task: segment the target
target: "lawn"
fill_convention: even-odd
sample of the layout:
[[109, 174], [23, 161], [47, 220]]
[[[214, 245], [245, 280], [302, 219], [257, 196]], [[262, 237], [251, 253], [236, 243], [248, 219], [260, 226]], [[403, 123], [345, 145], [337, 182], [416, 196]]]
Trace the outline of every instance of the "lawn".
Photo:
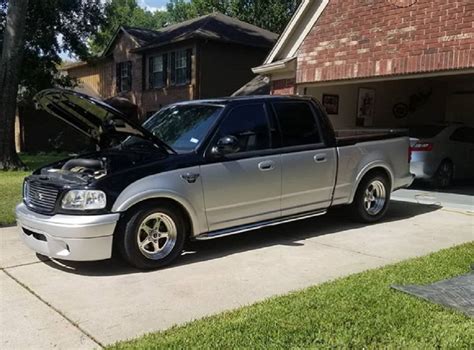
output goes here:
[[[23, 178], [31, 173], [31, 171], [0, 171], [0, 226], [10, 225], [15, 223], [14, 210], [15, 205], [21, 201], [22, 186]], [[33, 170], [47, 164], [66, 157], [68, 155], [55, 153], [53, 154], [39, 154], [35, 155], [29, 154], [19, 154], [22, 160], [29, 169]]]
[[400, 348], [417, 349], [438, 348], [471, 349], [474, 344], [474, 320], [462, 314], [391, 289], [390, 284], [425, 284], [466, 273], [474, 259], [474, 242], [426, 256], [382, 268], [361, 273], [284, 296], [274, 298], [240, 309], [200, 320], [162, 332], [147, 335], [132, 341], [115, 344], [108, 349], [171, 349], [194, 348], [215, 349], [246, 348], [250, 349], [323, 348]]

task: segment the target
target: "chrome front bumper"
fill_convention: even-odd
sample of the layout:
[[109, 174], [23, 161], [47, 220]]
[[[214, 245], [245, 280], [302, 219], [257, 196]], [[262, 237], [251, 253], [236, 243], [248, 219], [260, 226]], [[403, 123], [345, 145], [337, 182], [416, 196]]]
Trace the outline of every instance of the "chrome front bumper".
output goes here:
[[42, 215], [29, 210], [23, 203], [16, 206], [16, 216], [21, 238], [28, 247], [40, 254], [55, 258], [66, 260], [81, 261], [87, 261], [102, 260], [110, 258], [112, 253], [113, 232], [121, 214], [90, 215], [63, 215], [59, 214], [51, 216]]

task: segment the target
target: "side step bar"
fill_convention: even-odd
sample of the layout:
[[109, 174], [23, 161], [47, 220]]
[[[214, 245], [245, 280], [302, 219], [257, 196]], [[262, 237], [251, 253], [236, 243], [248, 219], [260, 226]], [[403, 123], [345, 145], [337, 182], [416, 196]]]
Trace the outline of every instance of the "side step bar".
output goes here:
[[233, 228], [213, 231], [201, 234], [195, 237], [195, 240], [209, 240], [223, 237], [237, 234], [249, 231], [255, 230], [266, 227], [279, 225], [282, 224], [314, 217], [323, 215], [327, 213], [326, 209], [321, 211], [310, 212], [274, 219], [246, 225], [238, 226]]

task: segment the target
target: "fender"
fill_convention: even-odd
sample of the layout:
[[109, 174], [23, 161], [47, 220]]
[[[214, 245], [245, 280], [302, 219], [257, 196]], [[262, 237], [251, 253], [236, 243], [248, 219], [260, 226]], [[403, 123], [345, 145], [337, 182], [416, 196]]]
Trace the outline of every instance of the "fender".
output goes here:
[[199, 166], [188, 168], [175, 170], [148, 176], [132, 183], [123, 190], [113, 205], [112, 212], [125, 212], [133, 206], [146, 200], [153, 199], [170, 199], [178, 203], [185, 209], [191, 220], [191, 224], [193, 229], [193, 236], [208, 231], [207, 220], [205, 214], [204, 201], [202, 183], [200, 177], [196, 178], [195, 182], [189, 183], [182, 178], [182, 174], [194, 173], [199, 175]]
[[394, 176], [390, 166], [385, 162], [381, 160], [377, 160], [369, 163], [364, 166], [359, 172], [356, 177], [354, 182], [355, 184], [352, 189], [349, 203], [352, 203], [356, 192], [360, 182], [367, 173], [372, 170], [376, 168], [383, 168], [389, 175], [390, 182], [391, 186], [390, 191], [391, 193], [393, 189], [394, 180]]

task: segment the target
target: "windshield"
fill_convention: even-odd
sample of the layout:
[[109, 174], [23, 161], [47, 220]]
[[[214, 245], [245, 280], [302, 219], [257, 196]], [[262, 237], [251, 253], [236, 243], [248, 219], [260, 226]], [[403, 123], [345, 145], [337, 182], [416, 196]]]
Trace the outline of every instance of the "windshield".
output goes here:
[[429, 125], [426, 125], [422, 126], [418, 126], [410, 127], [409, 131], [409, 135], [410, 137], [423, 138], [432, 138], [439, 134], [445, 127], [446, 126]]
[[[177, 105], [162, 109], [147, 120], [142, 126], [169, 146], [178, 153], [183, 153], [190, 152], [197, 148], [202, 142], [211, 127], [219, 115], [223, 107], [214, 105], [206, 105]], [[125, 142], [129, 144], [137, 142], [137, 138], [133, 137]]]

